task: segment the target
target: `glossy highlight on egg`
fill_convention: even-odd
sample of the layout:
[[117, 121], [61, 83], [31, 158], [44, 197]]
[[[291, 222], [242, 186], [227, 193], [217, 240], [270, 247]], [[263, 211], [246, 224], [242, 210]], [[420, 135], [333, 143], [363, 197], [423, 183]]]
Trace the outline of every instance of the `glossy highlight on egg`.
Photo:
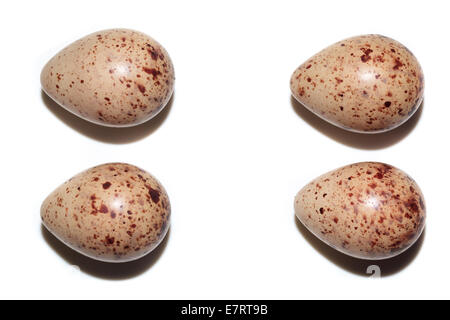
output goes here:
[[291, 92], [295, 99], [312, 112], [321, 118], [330, 123], [346, 130], [361, 133], [376, 133], [385, 132], [396, 128], [405, 122], [417, 111], [423, 99], [424, 85], [424, 78], [421, 66], [411, 51], [397, 41], [381, 35], [364, 35], [347, 39], [332, 45], [313, 56], [297, 68], [292, 75], [290, 81]]
[[161, 183], [145, 171], [133, 165], [122, 163], [110, 163], [91, 168], [73, 177], [57, 188], [46, 198], [41, 207], [41, 217], [43, 225], [55, 236], [69, 247], [82, 254], [96, 260], [115, 263], [132, 261], [141, 258], [156, 248], [164, 238], [169, 228], [171, 209], [169, 198]]
[[167, 51], [154, 39], [140, 32], [126, 29], [111, 29], [97, 32], [89, 35], [69, 45], [57, 54], [46, 64], [41, 73], [41, 83], [43, 91], [62, 107], [83, 119], [100, 125], [112, 127], [125, 127], [136, 126], [149, 120], [158, 114], [168, 103], [173, 93], [175, 76], [172, 62]]
[[416, 182], [404, 172], [390, 165], [376, 162], [364, 162], [353, 164], [334, 170], [319, 177], [301, 189], [295, 198], [295, 212], [297, 217], [306, 228], [318, 238], [338, 251], [353, 257], [370, 260], [378, 260], [391, 258], [400, 254], [412, 246], [422, 234], [425, 226], [426, 212], [424, 196]]

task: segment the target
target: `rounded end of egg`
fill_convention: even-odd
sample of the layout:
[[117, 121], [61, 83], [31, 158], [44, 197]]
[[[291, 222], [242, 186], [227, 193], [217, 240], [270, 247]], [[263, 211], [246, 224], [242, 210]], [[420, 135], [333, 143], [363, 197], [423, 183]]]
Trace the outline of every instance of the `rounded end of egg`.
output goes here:
[[143, 33], [128, 29], [109, 29], [90, 34], [79, 40], [74, 42], [59, 52], [44, 66], [41, 76], [41, 85], [46, 94], [67, 110], [81, 118], [97, 125], [118, 128], [123, 128], [137, 126], [154, 118], [168, 103], [173, 95], [175, 76], [172, 61], [167, 51], [157, 41]]
[[74, 250], [92, 259], [105, 262], [118, 263], [127, 262], [139, 259], [153, 251], [163, 240], [166, 236], [170, 226], [171, 207], [168, 195], [161, 183], [147, 172], [135, 166], [124, 163], [108, 163], [91, 168], [76, 175], [55, 189], [44, 201], [41, 207], [41, 217], [43, 224], [49, 232], [62, 242]]
[[320, 176], [300, 190], [295, 199], [295, 209], [296, 215], [302, 224], [319, 239], [331, 247], [351, 257], [367, 260], [383, 260], [392, 258], [399, 255], [409, 249], [421, 236], [425, 227], [426, 211], [424, 197], [417, 183], [403, 171], [387, 164], [376, 162], [361, 162], [342, 167]]

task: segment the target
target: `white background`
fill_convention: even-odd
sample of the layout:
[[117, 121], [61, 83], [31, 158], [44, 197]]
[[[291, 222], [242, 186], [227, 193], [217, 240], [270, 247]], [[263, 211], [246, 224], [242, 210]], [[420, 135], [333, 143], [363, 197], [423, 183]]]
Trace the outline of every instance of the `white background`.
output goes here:
[[[448, 39], [450, 24], [447, 1], [184, 1], [9, 1], [3, 4], [0, 15], [1, 127], [0, 298], [71, 298], [220, 299], [381, 298], [449, 298], [449, 180], [448, 124], [450, 117], [449, 99], [450, 43]], [[401, 168], [415, 178], [426, 197], [428, 216], [426, 232], [417, 245], [399, 258], [381, 263], [382, 279], [370, 279], [365, 270], [371, 263], [348, 258], [327, 248], [297, 224], [294, 217], [293, 200], [298, 190], [316, 176], [343, 165], [365, 160], [382, 161]], [[90, 124], [64, 111], [41, 95], [39, 73], [47, 60], [68, 44], [92, 32], [113, 27], [131, 28], [147, 33], [163, 44], [170, 54], [176, 70], [175, 94], [171, 104], [158, 117], [143, 125], [129, 129], [109, 129]], [[324, 47], [348, 37], [366, 33], [380, 33], [398, 40], [414, 52], [424, 69], [426, 86], [424, 105], [408, 123], [390, 133], [368, 136], [349, 133], [325, 123], [292, 101], [288, 81], [295, 68]], [[142, 260], [124, 265], [98, 263], [74, 253], [45, 232], [40, 225], [39, 209], [42, 201], [51, 191], [73, 175], [94, 165], [117, 161], [128, 162], [146, 169], [158, 178], [167, 189], [172, 203], [172, 227], [167, 239], [159, 249]]]

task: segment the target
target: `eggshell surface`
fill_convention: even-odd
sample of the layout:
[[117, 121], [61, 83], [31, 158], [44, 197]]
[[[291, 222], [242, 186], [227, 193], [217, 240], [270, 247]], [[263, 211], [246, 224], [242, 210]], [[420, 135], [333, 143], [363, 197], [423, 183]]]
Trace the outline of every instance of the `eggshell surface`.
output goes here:
[[162, 185], [150, 174], [132, 165], [121, 163], [110, 163], [91, 168], [75, 176], [60, 186], [47, 197], [41, 207], [41, 218], [44, 225], [50, 232], [67, 245], [80, 253], [97, 260], [108, 262], [125, 262], [137, 259], [147, 254], [157, 247], [168, 231], [171, 210], [168, 196]]
[[175, 78], [173, 65], [167, 51], [155, 40], [140, 32], [124, 29], [113, 29], [93, 33], [71, 44], [61, 51], [46, 64], [41, 73], [41, 84], [44, 91], [55, 101], [69, 111], [88, 121], [105, 126], [118, 127], [125, 127], [138, 125], [154, 117], [168, 102], [173, 92]]
[[392, 39], [379, 35], [364, 35], [347, 39], [330, 46], [309, 59], [294, 71], [290, 81], [291, 92], [295, 98], [309, 110], [325, 120], [346, 130], [363, 133], [374, 133], [387, 131], [397, 127], [409, 119], [419, 107], [423, 99], [424, 85], [424, 77], [420, 64], [411, 52], [400, 43]]
[[332, 247], [348, 255], [358, 258], [372, 260], [386, 259], [396, 256], [408, 249], [420, 237], [425, 225], [426, 212], [423, 194], [415, 181], [399, 169], [386, 164], [374, 162], [362, 162], [343, 167], [325, 174], [305, 186], [297, 195], [295, 199], [295, 214], [305, 227], [321, 240]]

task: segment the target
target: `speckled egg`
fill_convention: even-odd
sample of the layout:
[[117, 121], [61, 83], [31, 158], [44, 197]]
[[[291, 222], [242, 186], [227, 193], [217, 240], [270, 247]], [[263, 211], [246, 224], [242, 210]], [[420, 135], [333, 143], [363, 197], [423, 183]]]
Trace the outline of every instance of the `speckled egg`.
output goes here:
[[400, 254], [412, 246], [420, 236], [424, 228], [426, 215], [424, 199], [420, 189], [414, 180], [402, 171], [387, 164], [372, 162], [364, 162], [346, 166], [325, 174], [305, 186], [297, 195], [295, 199], [295, 211], [298, 218], [309, 231], [330, 246], [348, 255], [358, 258], [372, 260], [378, 260], [390, 258]]
[[61, 51], [48, 62], [41, 73], [41, 82], [43, 90], [62, 107], [84, 119], [97, 124], [114, 127], [126, 127], [138, 125], [154, 117], [168, 102], [173, 92], [174, 82], [174, 69], [170, 58], [166, 50], [155, 40], [140, 32], [124, 29], [113, 29], [93, 33], [71, 44]]
[[168, 196], [162, 185], [150, 174], [132, 165], [121, 163], [110, 163], [91, 168], [75, 176], [60, 186], [47, 197], [41, 206], [41, 216], [44, 226], [61, 241], [78, 252], [94, 259], [107, 262], [125, 262], [138, 259], [155, 249], [165, 236], [169, 228], [170, 204]]
[[412, 53], [404, 46], [395, 40], [379, 35], [364, 35], [351, 38], [337, 43], [321, 51], [297, 68], [291, 77], [290, 84], [293, 96], [308, 109], [323, 119], [346, 130], [363, 133], [374, 133], [387, 131], [396, 128], [409, 119], [419, 107], [423, 99], [424, 83], [423, 73], [419, 63]]

